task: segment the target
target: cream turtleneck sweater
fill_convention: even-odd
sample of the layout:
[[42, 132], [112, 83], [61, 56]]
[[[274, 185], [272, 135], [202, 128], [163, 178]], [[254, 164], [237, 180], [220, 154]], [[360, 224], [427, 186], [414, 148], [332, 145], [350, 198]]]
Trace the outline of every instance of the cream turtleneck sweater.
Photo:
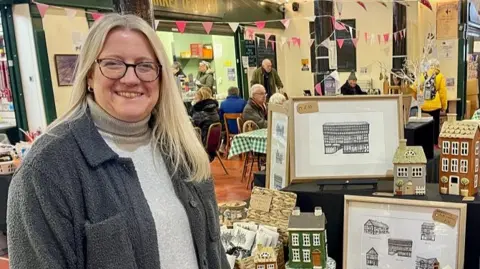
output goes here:
[[93, 121], [106, 142], [119, 156], [132, 159], [136, 169], [137, 175], [155, 221], [156, 226], [161, 268], [170, 269], [178, 268], [187, 269], [197, 269], [198, 265], [191, 230], [185, 209], [176, 195], [169, 175], [159, 150], [154, 150], [154, 143], [152, 139], [152, 131], [148, 124], [150, 117], [135, 123], [123, 122], [112, 117], [89, 96], [87, 100]]

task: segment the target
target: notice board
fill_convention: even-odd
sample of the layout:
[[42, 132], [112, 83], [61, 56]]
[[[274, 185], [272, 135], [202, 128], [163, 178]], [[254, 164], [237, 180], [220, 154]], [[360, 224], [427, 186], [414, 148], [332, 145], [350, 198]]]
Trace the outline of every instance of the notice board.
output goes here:
[[254, 40], [244, 40], [245, 44], [245, 56], [248, 56], [248, 67], [257, 67], [257, 62], [256, 45]]
[[[272, 63], [272, 67], [276, 69], [276, 45], [275, 47], [276, 37], [273, 35], [271, 35], [268, 41], [268, 46], [266, 46], [265, 41], [265, 35], [261, 34], [256, 34], [257, 39], [255, 37], [256, 43], [257, 63], [257, 67], [260, 67], [264, 59], [270, 59]], [[271, 41], [273, 41], [273, 46]]]

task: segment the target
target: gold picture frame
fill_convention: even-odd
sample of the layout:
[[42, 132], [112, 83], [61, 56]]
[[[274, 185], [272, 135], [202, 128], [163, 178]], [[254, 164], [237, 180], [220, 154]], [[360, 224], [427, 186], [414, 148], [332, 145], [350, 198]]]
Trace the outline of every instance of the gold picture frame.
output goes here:
[[[266, 183], [265, 187], [269, 189], [275, 189], [279, 190], [284, 188], [290, 184], [289, 164], [290, 160], [289, 155], [289, 139], [291, 132], [291, 127], [289, 124], [289, 118], [288, 107], [274, 104], [270, 104], [268, 107], [268, 119], [267, 146], [267, 150], [266, 179]], [[270, 180], [273, 167], [272, 161], [277, 161], [276, 151], [275, 153], [272, 152], [273, 146], [272, 148], [274, 132], [278, 132], [275, 129], [278, 123], [275, 116], [277, 113], [282, 116], [286, 117], [285, 125], [282, 126], [283, 130], [282, 131], [286, 137], [283, 146], [281, 141], [276, 141], [275, 147], [280, 147], [284, 146], [285, 148], [281, 148], [280, 150], [285, 152], [279, 154], [285, 156], [278, 157], [283, 160], [283, 164], [278, 162], [276, 165], [284, 165], [285, 173], [284, 177], [281, 184], [280, 188], [270, 188], [271, 180]]]

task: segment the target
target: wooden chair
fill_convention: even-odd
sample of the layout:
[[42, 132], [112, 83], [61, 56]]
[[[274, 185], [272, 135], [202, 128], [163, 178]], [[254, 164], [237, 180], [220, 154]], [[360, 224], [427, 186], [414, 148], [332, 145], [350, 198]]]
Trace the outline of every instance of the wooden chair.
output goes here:
[[251, 120], [247, 120], [243, 125], [243, 127], [242, 129], [243, 133], [252, 131], [260, 129], [259, 128], [259, 127], [255, 122]]
[[221, 145], [222, 137], [222, 127], [221, 123], [218, 122], [210, 125], [208, 131], [206, 139], [205, 148], [207, 152], [207, 153], [214, 152], [215, 152], [216, 156], [220, 162], [224, 170], [226, 175], [228, 175], [228, 173], [227, 169], [226, 169], [218, 151]]
[[[250, 168], [248, 173], [247, 184], [247, 189], [249, 188], [251, 179], [253, 173], [252, 172], [254, 163], [257, 162], [257, 164], [260, 168], [259, 155], [254, 153], [255, 152], [247, 152], [246, 156], [244, 160], [244, 166], [242, 172], [242, 183], [246, 176], [249, 162], [251, 162]], [[259, 127], [255, 122], [251, 120], [247, 120], [243, 125], [242, 129], [243, 133], [252, 131], [260, 129], [259, 128]]]
[[238, 133], [231, 133], [229, 127], [228, 122], [234, 120], [237, 122], [237, 128], [238, 128], [238, 118], [241, 118], [243, 114], [239, 113], [225, 113], [223, 118], [225, 129], [226, 134], [226, 138], [225, 145], [226, 143], [225, 150], [225, 156], [228, 156], [229, 150], [231, 146], [231, 140], [232, 140], [234, 136], [240, 132], [240, 129], [237, 129], [237, 132]]

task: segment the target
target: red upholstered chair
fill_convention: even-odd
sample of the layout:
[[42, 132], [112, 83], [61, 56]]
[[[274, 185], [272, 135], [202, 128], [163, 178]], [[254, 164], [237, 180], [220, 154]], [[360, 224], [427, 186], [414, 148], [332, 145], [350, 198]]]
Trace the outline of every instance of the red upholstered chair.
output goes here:
[[207, 135], [205, 147], [207, 153], [215, 153], [216, 156], [220, 162], [226, 174], [228, 175], [227, 169], [226, 169], [220, 156], [218, 151], [221, 145], [222, 137], [222, 127], [221, 123], [215, 123], [211, 125], [210, 126]]

